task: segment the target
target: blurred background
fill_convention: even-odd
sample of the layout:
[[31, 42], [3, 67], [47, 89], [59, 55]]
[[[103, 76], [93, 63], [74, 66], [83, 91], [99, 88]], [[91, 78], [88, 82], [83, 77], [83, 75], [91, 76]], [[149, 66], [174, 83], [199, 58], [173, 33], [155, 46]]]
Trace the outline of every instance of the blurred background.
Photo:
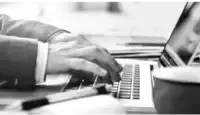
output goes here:
[[168, 38], [179, 16], [184, 5], [184, 2], [0, 2], [0, 14], [6, 14], [16, 19], [36, 20], [42, 22], [54, 25], [58, 27], [63, 28], [70, 31], [74, 33], [95, 34], [100, 35], [104, 34], [108, 35], [127, 36], [135, 35], [158, 36], [164, 36]]

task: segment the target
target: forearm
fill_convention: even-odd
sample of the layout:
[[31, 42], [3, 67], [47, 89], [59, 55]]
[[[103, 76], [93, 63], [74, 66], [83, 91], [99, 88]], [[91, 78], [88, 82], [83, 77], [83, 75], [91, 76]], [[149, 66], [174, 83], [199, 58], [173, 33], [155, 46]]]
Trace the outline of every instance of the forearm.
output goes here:
[[47, 42], [48, 39], [60, 32], [64, 32], [69, 33], [68, 31], [61, 29], [58, 28], [54, 26], [43, 23], [38, 22], [34, 21], [24, 20], [15, 20], [10, 17], [6, 15], [0, 15], [0, 34], [4, 35], [13, 36], [28, 38], [34, 39], [38, 39], [38, 40], [43, 42]]
[[15, 81], [15, 84], [9, 84], [12, 85], [16, 85], [16, 87], [27, 88], [33, 87], [35, 84], [35, 71], [37, 54], [38, 46], [38, 41], [36, 40], [25, 38], [21, 38], [12, 36], [8, 36], [0, 35], [0, 79], [2, 79], [8, 81]]

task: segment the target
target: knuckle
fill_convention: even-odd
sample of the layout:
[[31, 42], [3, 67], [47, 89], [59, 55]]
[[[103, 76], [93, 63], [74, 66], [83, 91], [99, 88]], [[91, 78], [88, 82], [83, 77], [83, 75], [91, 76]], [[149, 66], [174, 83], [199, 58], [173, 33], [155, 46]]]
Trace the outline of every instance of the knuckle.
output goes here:
[[99, 48], [102, 50], [107, 52], [107, 49], [103, 47], [100, 46]]
[[78, 41], [77, 40], [73, 40], [72, 42], [71, 40], [71, 45], [78, 45]]
[[92, 56], [90, 59], [90, 61], [95, 62], [99, 61], [94, 57]]
[[87, 64], [86, 60], [82, 59], [78, 59], [78, 61], [77, 59], [78, 63], [82, 65], [86, 65]]
[[107, 54], [108, 52], [108, 50], [104, 47], [97, 45], [97, 47], [101, 50], [106, 52]]
[[105, 47], [104, 49], [108, 54], [109, 52]]

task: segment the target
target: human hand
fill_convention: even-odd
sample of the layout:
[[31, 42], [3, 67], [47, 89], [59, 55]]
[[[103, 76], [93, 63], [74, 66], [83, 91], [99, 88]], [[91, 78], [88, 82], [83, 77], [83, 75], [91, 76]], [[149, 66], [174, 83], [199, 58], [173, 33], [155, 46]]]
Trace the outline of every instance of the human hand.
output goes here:
[[111, 83], [113, 82], [111, 81], [119, 81], [120, 77], [119, 73], [122, 69], [122, 68], [110, 54], [103, 48], [99, 46], [92, 45], [85, 45], [81, 44], [80, 45], [78, 41], [72, 41], [68, 42], [62, 42], [49, 44], [49, 56], [48, 56], [46, 72], [47, 74], [62, 73], [66, 73], [66, 72], [74, 74], [78, 77], [82, 77], [79, 79], [86, 79], [91, 80], [93, 74], [96, 74], [103, 77], [106, 82]]

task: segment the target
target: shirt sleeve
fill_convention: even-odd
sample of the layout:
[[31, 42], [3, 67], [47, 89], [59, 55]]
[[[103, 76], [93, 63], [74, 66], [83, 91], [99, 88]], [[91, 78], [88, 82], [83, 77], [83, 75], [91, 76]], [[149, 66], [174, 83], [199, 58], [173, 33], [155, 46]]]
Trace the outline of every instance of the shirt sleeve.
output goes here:
[[37, 58], [36, 63], [35, 74], [36, 84], [39, 84], [45, 81], [45, 74], [47, 62], [48, 54], [48, 43], [44, 43], [40, 42], [39, 41], [38, 46]]

